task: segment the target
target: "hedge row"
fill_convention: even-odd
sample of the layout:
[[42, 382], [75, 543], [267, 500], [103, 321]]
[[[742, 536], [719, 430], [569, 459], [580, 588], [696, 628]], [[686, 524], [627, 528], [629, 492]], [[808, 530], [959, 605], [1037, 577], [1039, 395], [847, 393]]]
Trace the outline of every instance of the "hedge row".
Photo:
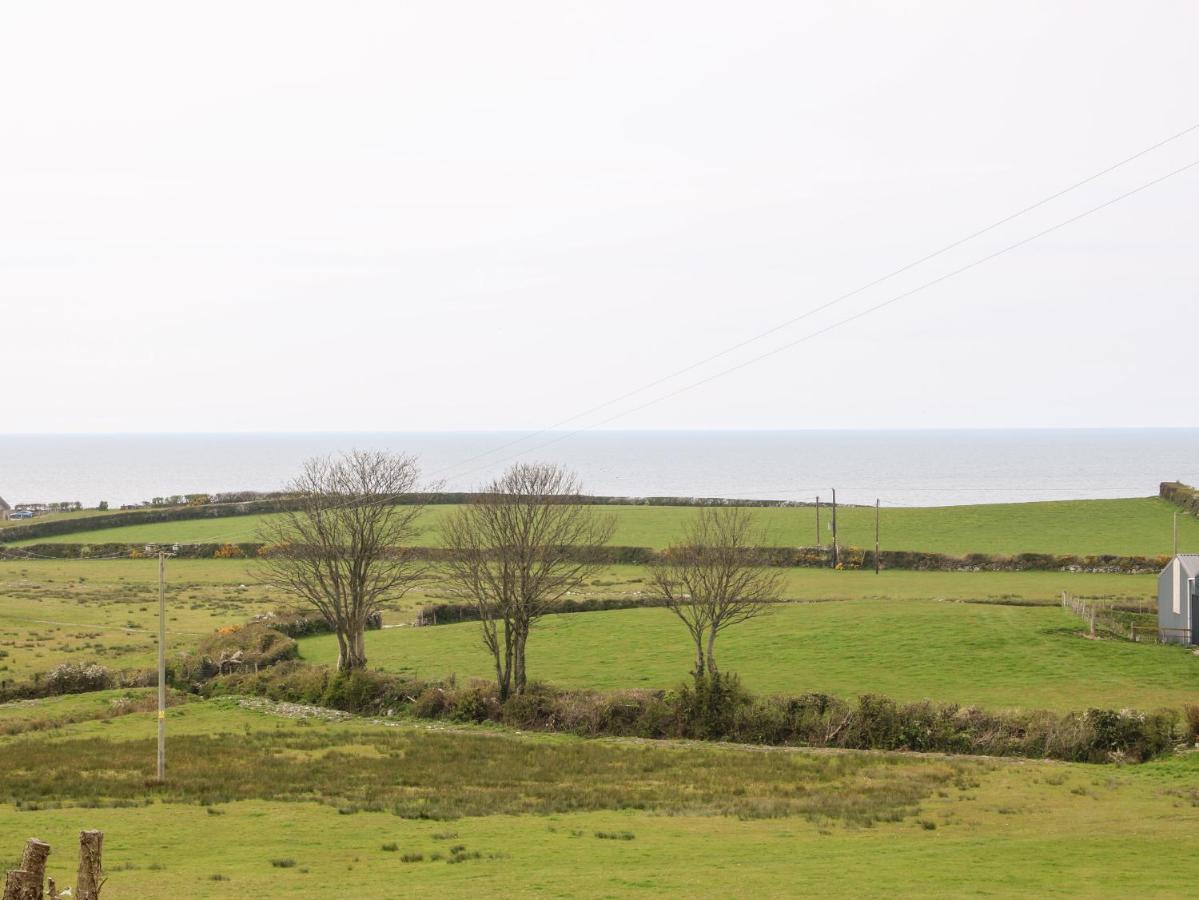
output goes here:
[[[933, 571], [1060, 571], [1133, 574], [1157, 574], [1168, 562], [1168, 557], [1097, 555], [1087, 556], [1026, 553], [1013, 556], [974, 554], [958, 557], [938, 553], [910, 551], [881, 551], [880, 564], [885, 569]], [[69, 544], [36, 544], [25, 548], [0, 548], [0, 559], [20, 559], [30, 555], [60, 559], [92, 558], [122, 556], [137, 558], [144, 555], [144, 545], [123, 543]], [[782, 567], [829, 567], [832, 561], [830, 548], [762, 548], [753, 552], [768, 565]], [[645, 547], [604, 546], [579, 550], [581, 557], [604, 564], [649, 564], [667, 552]], [[265, 545], [252, 542], [235, 544], [196, 543], [179, 545], [178, 557], [186, 559], [251, 558], [259, 555]], [[849, 570], [869, 570], [874, 568], [874, 551], [850, 547], [841, 547], [838, 567]], [[447, 558], [449, 552], [441, 548], [416, 547], [405, 550], [418, 558], [434, 561]]]
[[157, 669], [134, 669], [113, 671], [100, 664], [90, 663], [63, 663], [44, 673], [35, 673], [27, 679], [17, 681], [0, 679], [0, 703], [119, 688], [149, 687], [157, 684]]
[[734, 677], [688, 684], [674, 691], [633, 690], [611, 693], [560, 690], [540, 685], [502, 704], [492, 683], [426, 682], [367, 670], [341, 675], [323, 667], [287, 662], [263, 671], [215, 678], [202, 687], [206, 696], [249, 694], [280, 701], [318, 705], [366, 715], [401, 715], [477, 723], [493, 722], [525, 730], [639, 738], [721, 740], [760, 745], [824, 747], [1047, 758], [1084, 762], [1141, 761], [1169, 752], [1182, 737], [1177, 711], [1167, 710], [1151, 713], [1094, 709], [1079, 713], [1029, 712], [994, 712], [927, 701], [902, 704], [882, 696], [864, 695], [852, 702], [825, 694], [755, 697], [742, 689]]
[[1199, 490], [1180, 482], [1162, 482], [1159, 488], [1160, 497], [1179, 506], [1186, 511], [1199, 516]]
[[[225, 502], [125, 510], [108, 514], [7, 526], [2, 533], [6, 542], [30, 540], [79, 532], [126, 526], [266, 513], [295, 508], [298, 502], [294, 497], [283, 493], [228, 492], [212, 496]], [[693, 497], [645, 497], [583, 496], [577, 500], [582, 505], [635, 505], [699, 507], [704, 506], [787, 507], [812, 505], [782, 500], [729, 499]], [[423, 497], [424, 501], [432, 505], [456, 505], [470, 502], [477, 494], [466, 492], [439, 492]]]
[[[323, 616], [314, 610], [294, 609], [282, 609], [259, 614], [251, 619], [251, 624], [257, 624], [266, 626], [292, 638], [332, 633], [334, 629]], [[382, 613], [377, 611], [368, 616], [366, 624], [367, 630], [382, 629]]]

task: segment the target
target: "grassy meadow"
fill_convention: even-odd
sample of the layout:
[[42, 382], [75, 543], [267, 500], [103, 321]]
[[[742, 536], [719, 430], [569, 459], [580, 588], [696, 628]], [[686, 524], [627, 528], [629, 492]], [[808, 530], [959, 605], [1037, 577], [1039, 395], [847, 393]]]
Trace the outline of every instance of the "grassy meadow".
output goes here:
[[[106, 897], [434, 896], [703, 896], [813, 894], [841, 896], [1083, 893], [1091, 897], [1183, 893], [1199, 874], [1190, 856], [1159, 865], [1161, 847], [1182, 845], [1199, 824], [1199, 753], [1121, 767], [988, 758], [581, 738], [433, 721], [318, 714], [251, 698], [200, 699], [174, 693], [168, 715], [168, 782], [154, 785], [154, 691], [137, 688], [0, 704], [0, 858], [9, 867], [33, 834], [52, 843], [49, 874], [72, 885], [78, 830], [105, 830]], [[1009, 573], [785, 569], [784, 604], [721, 637], [719, 659], [755, 692], [882, 693], [903, 701], [924, 698], [995, 708], [1177, 707], [1199, 696], [1199, 665], [1185, 649], [1081, 637], [1082, 623], [1053, 604], [1061, 591], [1108, 600], [1143, 601], [1155, 594], [1154, 576], [1037, 572]], [[0, 561], [0, 682], [27, 678], [65, 661], [100, 663], [112, 669], [153, 665], [157, 625], [157, 563], [153, 560]], [[546, 617], [533, 633], [528, 659], [534, 680], [595, 689], [676, 686], [692, 663], [684, 629], [665, 609], [631, 609]], [[170, 652], [188, 650], [212, 631], [290, 602], [258, 582], [253, 560], [172, 560], [167, 564]], [[449, 599], [435, 572], [427, 585], [384, 612], [385, 629], [367, 633], [369, 665], [428, 677], [490, 675], [476, 624], [408, 628], [418, 605]], [[891, 525], [942, 550], [1019, 551], [1018, 527], [987, 515], [971, 526], [967, 507], [935, 511], [895, 510]], [[1088, 542], [1143, 541], [1171, 522], [1170, 508], [1140, 500], [1081, 505], [1089, 529], [1062, 548], [1084, 553]], [[232, 540], [253, 538], [254, 517], [97, 531], [91, 540]], [[620, 507], [617, 543], [662, 546], [677, 536], [694, 509]], [[644, 568], [613, 565], [595, 574], [573, 597], [635, 599], [647, 589]], [[800, 543], [804, 510], [762, 509], [761, 522], [776, 529], [768, 543]], [[1072, 503], [1013, 506], [1040, 523], [1026, 532], [1048, 544]], [[331, 663], [336, 642], [317, 636], [299, 642], [307, 661]], [[847, 510], [848, 534], [869, 534], [871, 510]], [[1141, 524], [1129, 536], [1112, 525], [1118, 512]]]
[[[145, 667], [154, 663], [158, 623], [157, 562], [153, 560], [0, 560], [0, 682], [43, 672], [64, 661], [99, 662], [113, 669]], [[1028, 572], [1022, 573], [890, 572], [839, 572], [817, 569], [786, 570], [786, 598], [796, 600], [868, 598], [909, 601], [922, 598], [1052, 600], [1065, 588], [1078, 595], [1111, 598], [1145, 598], [1155, 590], [1152, 577], [1140, 576]], [[171, 652], [187, 649], [219, 627], [243, 622], [254, 615], [291, 603], [290, 599], [258, 583], [251, 560], [172, 560], [168, 562], [168, 635]], [[598, 573], [577, 597], [636, 599], [645, 589], [645, 571], [637, 566], [613, 566]], [[418, 606], [448, 598], [436, 578], [385, 612], [385, 623], [398, 626], [413, 621]]]
[[[1160, 555], [1172, 552], [1174, 506], [1158, 497], [1112, 500], [1061, 501], [924, 508], [883, 508], [881, 516], [884, 549], [940, 552], [957, 555], [974, 552], [1010, 555], [1025, 552], [1068, 554]], [[129, 526], [81, 532], [23, 543], [179, 542], [184, 543], [253, 542], [265, 516], [246, 516]], [[602, 508], [616, 517], [615, 545], [662, 548], [679, 539], [698, 510], [684, 507], [616, 506]], [[814, 507], [754, 509], [764, 544], [774, 546], [809, 546], [817, 541]], [[839, 539], [846, 546], [872, 547], [874, 542], [874, 508], [841, 506], [838, 516]], [[418, 545], [439, 544], [438, 521], [455, 507], [434, 505], [424, 514]], [[1183, 548], [1199, 549], [1199, 518], [1180, 516], [1180, 532]], [[821, 541], [830, 543], [828, 507], [821, 510]]]
[[[910, 599], [783, 604], [767, 615], [729, 630], [717, 643], [718, 660], [755, 692], [800, 694], [811, 690], [849, 697], [864, 693], [879, 693], [902, 700], [932, 699], [989, 708], [1042, 708], [1051, 709], [1179, 707], [1199, 697], [1199, 666], [1186, 648], [1082, 638], [1083, 622], [1060, 608]], [[667, 609], [631, 609], [544, 617], [529, 641], [530, 677], [557, 685], [606, 689], [641, 687], [670, 688], [684, 681], [693, 661], [687, 631]], [[368, 633], [366, 649], [370, 666], [427, 678], [491, 676], [492, 666], [475, 623], [422, 628], [398, 628]], [[328, 636], [301, 639], [301, 655], [316, 663], [333, 663], [337, 644]]]
[[[678, 743], [655, 744], [354, 720], [335, 723], [287, 718], [225, 700], [187, 703], [168, 712], [168, 787], [152, 787], [154, 718], [138, 712], [0, 739], [0, 753], [13, 763], [0, 768], [0, 850], [13, 859], [32, 833], [52, 843], [49, 871], [61, 884], [73, 884], [77, 832], [86, 826], [105, 829], [106, 892], [117, 898], [425, 895], [687, 896], [784, 895], [860, 896], [1073, 893], [1099, 897], [1182, 895], [1199, 875], [1199, 862], [1187, 853], [1162, 866], [1160, 848], [1184, 845], [1199, 824], [1199, 761], [1193, 756], [1122, 768], [1013, 760], [983, 760], [894, 754], [753, 749]], [[18, 715], [44, 717], [65, 699], [25, 705]], [[76, 778], [80, 766], [98, 774], [94, 781]]]

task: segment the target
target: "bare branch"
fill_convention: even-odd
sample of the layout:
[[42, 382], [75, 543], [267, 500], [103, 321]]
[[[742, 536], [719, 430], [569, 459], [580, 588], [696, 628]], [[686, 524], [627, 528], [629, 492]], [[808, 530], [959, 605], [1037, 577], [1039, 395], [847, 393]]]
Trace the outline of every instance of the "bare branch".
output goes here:
[[764, 614], [779, 597], [782, 584], [781, 574], [764, 566], [759, 547], [763, 541], [754, 533], [752, 511], [741, 507], [708, 507], [700, 510], [688, 529], [682, 543], [668, 549], [651, 571], [651, 590], [687, 627], [695, 648], [695, 677], [718, 673], [714, 650], [717, 635], [727, 628]]
[[443, 540], [450, 554], [445, 569], [450, 590], [461, 600], [475, 604], [483, 623], [483, 639], [494, 659], [501, 696], [506, 698], [511, 690], [522, 693], [527, 683], [525, 650], [530, 630], [540, 617], [552, 611], [565, 594], [583, 582], [600, 564], [583, 551], [608, 543], [614, 528], [614, 518], [578, 502], [582, 488], [574, 475], [556, 465], [522, 464], [514, 466], [478, 493], [471, 503], [449, 516], [442, 526]]
[[427, 577], [427, 567], [407, 550], [422, 531], [418, 523], [427, 502], [427, 493], [419, 488], [420, 472], [414, 457], [356, 450], [337, 458], [314, 458], [306, 462], [299, 476], [287, 487], [298, 503], [266, 521], [259, 534], [267, 548], [259, 566], [264, 582], [318, 609], [338, 637], [340, 670], [362, 667], [366, 664], [364, 641], [366, 624], [384, 602], [400, 599]]

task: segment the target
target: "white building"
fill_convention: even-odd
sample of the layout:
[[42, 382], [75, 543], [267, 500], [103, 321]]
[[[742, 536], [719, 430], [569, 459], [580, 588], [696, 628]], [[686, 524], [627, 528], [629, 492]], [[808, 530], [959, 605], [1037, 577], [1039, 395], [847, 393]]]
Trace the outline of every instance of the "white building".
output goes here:
[[1199, 554], [1180, 554], [1169, 563], [1159, 576], [1158, 587], [1158, 604], [1159, 638], [1163, 641], [1171, 643], [1194, 644], [1195, 640], [1194, 626], [1199, 598], [1197, 583], [1199, 576]]

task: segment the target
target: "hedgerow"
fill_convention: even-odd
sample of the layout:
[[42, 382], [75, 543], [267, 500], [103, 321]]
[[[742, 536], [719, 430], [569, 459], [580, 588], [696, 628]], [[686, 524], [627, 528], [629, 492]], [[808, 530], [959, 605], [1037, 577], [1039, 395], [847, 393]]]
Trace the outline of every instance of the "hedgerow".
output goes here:
[[365, 715], [400, 715], [465, 722], [492, 722], [518, 728], [594, 736], [714, 740], [752, 744], [1031, 757], [1084, 762], [1143, 761], [1170, 751], [1181, 737], [1178, 712], [1169, 709], [1151, 713], [1094, 709], [1066, 714], [1046, 711], [995, 712], [929, 701], [904, 703], [871, 694], [848, 700], [817, 692], [796, 696], [754, 696], [730, 674], [688, 683], [673, 691], [634, 690], [605, 693], [538, 686], [501, 704], [494, 686], [486, 682], [428, 682], [380, 672], [358, 671], [345, 674], [296, 662], [287, 662], [270, 669], [215, 678], [202, 688], [207, 696], [251, 694], [289, 702], [321, 705]]

